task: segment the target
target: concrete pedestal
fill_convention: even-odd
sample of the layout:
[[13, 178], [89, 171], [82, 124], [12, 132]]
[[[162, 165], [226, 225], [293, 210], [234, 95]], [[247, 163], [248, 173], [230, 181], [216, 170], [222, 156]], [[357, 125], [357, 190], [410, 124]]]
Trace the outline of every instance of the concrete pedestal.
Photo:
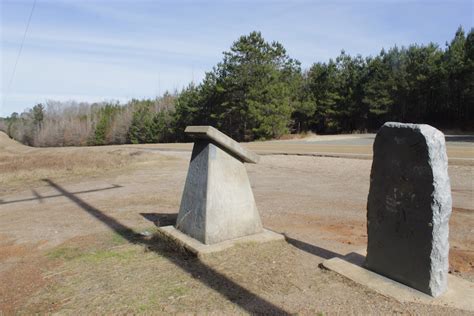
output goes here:
[[262, 233], [263, 229], [251, 187], [244, 164], [244, 162], [256, 163], [260, 157], [243, 148], [236, 142], [224, 134], [209, 126], [189, 126], [185, 132], [196, 139], [193, 150], [176, 225], [176, 229], [204, 244], [210, 245], [246, 236]]

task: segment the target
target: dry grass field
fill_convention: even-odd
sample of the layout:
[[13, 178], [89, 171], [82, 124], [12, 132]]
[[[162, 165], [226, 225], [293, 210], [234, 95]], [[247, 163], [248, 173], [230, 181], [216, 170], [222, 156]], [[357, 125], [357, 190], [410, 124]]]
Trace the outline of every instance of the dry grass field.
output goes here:
[[[0, 132], [0, 314], [58, 313], [63, 314], [251, 314], [300, 315], [335, 314], [427, 314], [431, 315], [468, 314], [463, 311], [417, 304], [403, 304], [354, 283], [318, 266], [325, 259], [340, 256], [366, 246], [365, 212], [371, 160], [287, 155], [265, 155], [259, 165], [247, 165], [257, 204], [265, 227], [286, 235], [286, 241], [263, 244], [245, 244], [226, 251], [199, 259], [177, 252], [153, 233], [157, 226], [172, 224], [176, 218], [190, 155], [187, 151], [155, 151], [156, 145], [136, 145], [74, 148], [30, 148], [15, 143]], [[467, 164], [451, 164], [449, 170], [452, 186], [454, 207], [450, 225], [450, 272], [474, 282], [474, 166]]]

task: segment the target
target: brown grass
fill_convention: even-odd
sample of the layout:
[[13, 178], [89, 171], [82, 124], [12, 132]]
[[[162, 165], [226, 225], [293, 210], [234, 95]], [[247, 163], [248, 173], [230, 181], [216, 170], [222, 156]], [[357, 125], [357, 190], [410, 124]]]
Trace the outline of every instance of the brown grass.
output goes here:
[[[275, 242], [263, 244], [242, 244], [226, 251], [207, 256], [201, 260], [180, 255], [171, 249], [160, 239], [151, 238], [149, 246], [130, 243], [120, 235], [107, 233], [91, 235], [73, 239], [45, 254], [50, 267], [39, 273], [46, 283], [40, 281], [40, 287], [29, 300], [15, 303], [10, 312], [22, 314], [48, 314], [58, 312], [62, 314], [196, 314], [214, 315], [267, 314], [272, 313], [259, 305], [259, 298], [268, 301], [292, 314], [305, 315], [317, 315], [323, 310], [331, 314], [389, 314], [395, 311], [404, 314], [433, 314], [435, 308], [427, 306], [410, 304], [404, 305], [370, 291], [331, 272], [318, 269], [315, 260], [301, 260], [308, 256], [284, 242]], [[450, 310], [436, 306], [436, 311], [442, 315]], [[36, 278], [39, 271], [34, 271]]]
[[[52, 250], [46, 256], [56, 267], [42, 274], [53, 283], [43, 288], [26, 304], [15, 310], [19, 312], [52, 313], [59, 311], [66, 314], [115, 313], [125, 314], [188, 313], [194, 310], [199, 310], [205, 314], [244, 314], [244, 310], [201, 282], [200, 277], [213, 278], [202, 273], [213, 273], [199, 268], [203, 265], [196, 264], [197, 259], [185, 257], [175, 253], [160, 241], [156, 241], [152, 251], [145, 247], [129, 243], [118, 234], [98, 234], [73, 239]], [[245, 273], [249, 267], [244, 267], [241, 260], [231, 263], [225, 253], [210, 257], [205, 264], [215, 266], [220, 272], [233, 280], [237, 279], [251, 288], [258, 289], [262, 281], [269, 288], [284, 287], [283, 291], [289, 291], [289, 286], [285, 280], [285, 276], [275, 279], [270, 271], [260, 274], [259, 259], [273, 260], [275, 268], [280, 269], [275, 261], [283, 251], [287, 252], [292, 250], [282, 243], [264, 245], [257, 250], [253, 245], [239, 246], [239, 255], [253, 258], [250, 262], [253, 272], [250, 276]], [[219, 287], [225, 288], [227, 284], [220, 284]], [[179, 266], [186, 265], [189, 267], [184, 269]], [[234, 297], [239, 300], [239, 292]], [[177, 258], [170, 260], [170, 256]]]
[[33, 148], [22, 145], [8, 138], [4, 133], [0, 132], [0, 193], [5, 193], [23, 187], [37, 183], [45, 178], [52, 178], [66, 180], [73, 178], [96, 176], [115, 171], [123, 171], [144, 163], [154, 163], [174, 159], [169, 157], [153, 153], [148, 153], [131, 148], [122, 148], [118, 146], [96, 147], [75, 147], [53, 148]]

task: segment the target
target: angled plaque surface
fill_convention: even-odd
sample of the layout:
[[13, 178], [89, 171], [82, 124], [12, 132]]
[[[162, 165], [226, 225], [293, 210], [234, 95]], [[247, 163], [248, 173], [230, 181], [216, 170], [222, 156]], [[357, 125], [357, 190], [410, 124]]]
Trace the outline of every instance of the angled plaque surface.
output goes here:
[[189, 126], [185, 129], [185, 133], [195, 138], [207, 139], [213, 141], [219, 146], [233, 155], [237, 157], [241, 160], [248, 163], [258, 163], [260, 157], [256, 154], [244, 148], [237, 142], [228, 136], [211, 126]]

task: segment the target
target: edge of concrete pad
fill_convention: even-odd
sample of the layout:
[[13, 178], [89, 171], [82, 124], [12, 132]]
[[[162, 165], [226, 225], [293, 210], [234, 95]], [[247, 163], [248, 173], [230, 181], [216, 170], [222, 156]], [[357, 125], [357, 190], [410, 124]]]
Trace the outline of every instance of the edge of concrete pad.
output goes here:
[[448, 290], [440, 296], [435, 298], [405, 285], [366, 269], [362, 265], [364, 260], [360, 260], [365, 257], [365, 250], [349, 254], [342, 258], [332, 258], [323, 262], [322, 266], [327, 269], [335, 272], [357, 283], [367, 287], [384, 296], [393, 298], [402, 303], [407, 302], [449, 307], [474, 312], [474, 284], [468, 281], [450, 274], [448, 276]]
[[238, 244], [247, 243], [261, 243], [285, 240], [283, 235], [264, 228], [261, 233], [251, 235], [238, 238], [210, 245], [206, 245], [195, 239], [181, 232], [173, 226], [164, 226], [158, 228], [158, 233], [173, 244], [179, 249], [198, 257], [228, 249]]

